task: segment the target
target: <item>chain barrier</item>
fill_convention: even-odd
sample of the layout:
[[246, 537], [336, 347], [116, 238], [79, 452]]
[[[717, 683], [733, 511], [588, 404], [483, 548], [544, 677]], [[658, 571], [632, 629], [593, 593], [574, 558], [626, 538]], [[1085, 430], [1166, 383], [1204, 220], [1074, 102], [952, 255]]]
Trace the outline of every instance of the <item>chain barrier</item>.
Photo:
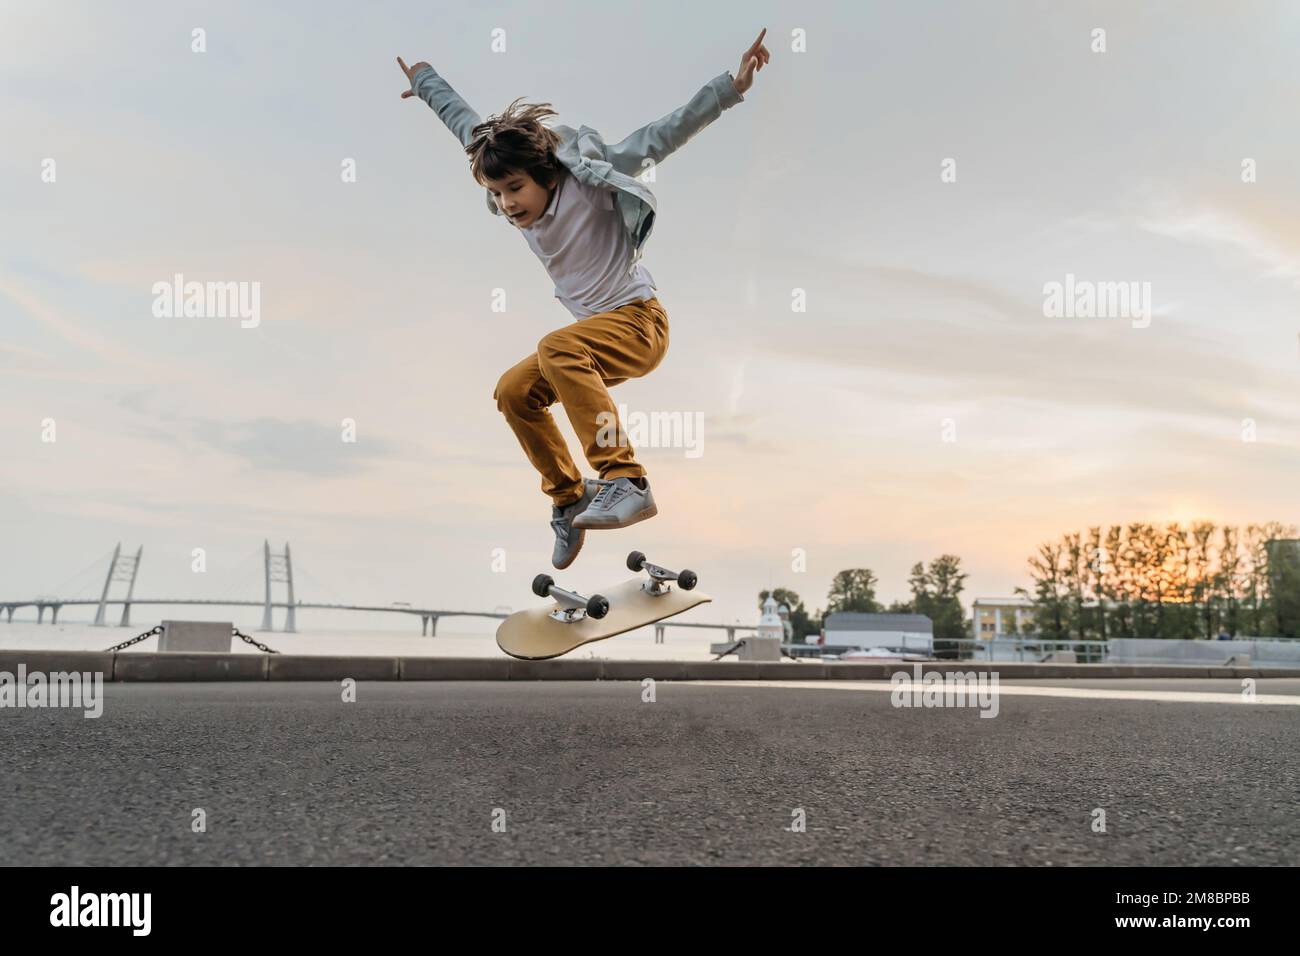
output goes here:
[[[122, 650], [156, 635], [161, 635], [164, 629], [161, 624], [139, 635], [108, 648], [106, 652], [114, 652]], [[266, 653], [275, 654], [279, 652], [243, 633], [236, 627], [232, 626], [232, 636], [238, 637], [247, 643]]]
[[154, 635], [160, 635], [164, 632], [161, 624], [135, 637], [108, 648], [106, 652], [113, 652], [121, 650], [140, 642]]
[[277, 654], [279, 652], [243, 633], [236, 627], [232, 627], [233, 635], [256, 647], [263, 652], [271, 654]]

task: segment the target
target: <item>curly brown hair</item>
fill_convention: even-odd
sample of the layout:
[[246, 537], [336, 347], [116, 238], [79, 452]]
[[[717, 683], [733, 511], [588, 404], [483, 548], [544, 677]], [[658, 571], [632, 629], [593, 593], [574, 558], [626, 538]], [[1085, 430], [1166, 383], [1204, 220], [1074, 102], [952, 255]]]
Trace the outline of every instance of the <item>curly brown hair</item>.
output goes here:
[[472, 140], [465, 150], [471, 161], [471, 171], [476, 181], [483, 185], [485, 179], [501, 180], [511, 173], [526, 172], [540, 185], [549, 190], [565, 170], [554, 153], [561, 140], [560, 136], [540, 122], [545, 117], [558, 115], [548, 103], [518, 105], [521, 98], [516, 98], [500, 116], [491, 116], [471, 130]]

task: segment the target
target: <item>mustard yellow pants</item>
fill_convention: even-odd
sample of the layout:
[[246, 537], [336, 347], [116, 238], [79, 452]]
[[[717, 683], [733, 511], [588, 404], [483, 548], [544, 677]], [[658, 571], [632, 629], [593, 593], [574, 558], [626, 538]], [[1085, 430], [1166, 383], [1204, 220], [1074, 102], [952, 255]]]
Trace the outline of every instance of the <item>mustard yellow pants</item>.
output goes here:
[[542, 474], [541, 490], [559, 506], [578, 500], [584, 492], [583, 479], [548, 408], [560, 401], [592, 467], [601, 478], [638, 477], [646, 474], [628, 441], [607, 387], [647, 374], [660, 364], [669, 345], [668, 317], [656, 298], [638, 300], [575, 322], [543, 336], [536, 351], [501, 375], [493, 396], [533, 466]]

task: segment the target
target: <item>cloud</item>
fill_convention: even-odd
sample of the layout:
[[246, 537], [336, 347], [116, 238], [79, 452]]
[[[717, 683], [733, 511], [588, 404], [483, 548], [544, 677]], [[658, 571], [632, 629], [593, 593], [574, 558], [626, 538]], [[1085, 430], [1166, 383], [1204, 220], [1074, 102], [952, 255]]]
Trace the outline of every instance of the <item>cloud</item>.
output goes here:
[[241, 457], [257, 469], [300, 473], [327, 478], [354, 475], [364, 471], [367, 461], [390, 453], [391, 447], [381, 440], [368, 439], [351, 444], [342, 442], [338, 426], [303, 420], [293, 422], [264, 417], [243, 422], [227, 423], [209, 419], [195, 419], [190, 422], [190, 432], [195, 439], [215, 449]]
[[[1204, 194], [1181, 205], [1180, 210], [1158, 205], [1136, 219], [1138, 227], [1150, 233], [1186, 243], [1197, 243], [1228, 248], [1262, 267], [1262, 277], [1288, 279], [1296, 289], [1300, 289], [1300, 220], [1300, 207], [1287, 210], [1242, 198], [1231, 200], [1223, 194]], [[1243, 194], [1258, 188], [1243, 184], [1240, 189]]]
[[[990, 283], [910, 269], [864, 266], [852, 268], [824, 262], [801, 264], [816, 312], [816, 334], [789, 335], [787, 316], [755, 318], [765, 328], [756, 340], [775, 355], [860, 370], [858, 389], [874, 396], [908, 402], [962, 403], [975, 399], [983, 403], [1011, 399], [1075, 409], [1110, 409], [1146, 416], [1156, 413], [1230, 418], [1274, 414], [1294, 398], [1294, 380], [1232, 352], [1176, 318], [1174, 304], [1160, 303], [1150, 328], [1134, 328], [1128, 319], [1051, 319], [1042, 316], [1041, 277], [1026, 278], [1022, 289], [1009, 293]], [[1284, 422], [1299, 423], [1298, 411], [1283, 413]]]
[[159, 406], [166, 396], [159, 390], [150, 388], [116, 391], [112, 401], [140, 418], [124, 427], [140, 437], [187, 449], [188, 454], [196, 454], [196, 444], [241, 459], [256, 469], [310, 475], [323, 478], [361, 475], [374, 460], [398, 456], [402, 451], [398, 444], [372, 436], [359, 428], [356, 443], [343, 442], [340, 424], [301, 419], [291, 421], [267, 416], [233, 421], [226, 421], [205, 417], [179, 415]]
[[1129, 229], [1190, 245], [1223, 249], [1236, 254], [1261, 269], [1257, 277], [1287, 279], [1300, 289], [1300, 197], [1279, 193], [1280, 188], [1293, 189], [1294, 182], [1275, 188], [1266, 182], [1225, 186], [1221, 180], [1188, 179], [1173, 183], [1147, 181], [1128, 191], [1110, 210], [1090, 210], [1070, 217], [1065, 224], [1090, 232], [1115, 234]]
[[105, 362], [135, 368], [142, 365], [138, 354], [113, 344], [108, 340], [87, 330], [80, 319], [69, 315], [63, 310], [49, 303], [11, 276], [0, 275], [0, 296], [8, 299], [28, 318], [41, 324], [65, 342], [90, 353]]
[[0, 368], [15, 370], [34, 367], [36, 365], [49, 362], [53, 359], [49, 353], [34, 349], [0, 342]]

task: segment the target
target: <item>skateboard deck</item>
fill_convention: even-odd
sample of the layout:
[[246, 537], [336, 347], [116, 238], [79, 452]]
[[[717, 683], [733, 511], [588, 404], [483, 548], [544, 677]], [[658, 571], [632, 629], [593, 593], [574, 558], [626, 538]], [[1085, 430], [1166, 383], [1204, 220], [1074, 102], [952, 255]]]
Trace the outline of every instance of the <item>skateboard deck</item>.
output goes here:
[[656, 596], [643, 589], [647, 579], [639, 576], [600, 593], [608, 600], [608, 612], [601, 618], [587, 617], [567, 623], [550, 616], [559, 605], [553, 601], [541, 606], [516, 612], [502, 622], [495, 634], [499, 647], [510, 656], [526, 660], [542, 660], [560, 656], [588, 643], [601, 640], [660, 621], [711, 600], [708, 596], [696, 590], [685, 590], [675, 585], [666, 593]]

